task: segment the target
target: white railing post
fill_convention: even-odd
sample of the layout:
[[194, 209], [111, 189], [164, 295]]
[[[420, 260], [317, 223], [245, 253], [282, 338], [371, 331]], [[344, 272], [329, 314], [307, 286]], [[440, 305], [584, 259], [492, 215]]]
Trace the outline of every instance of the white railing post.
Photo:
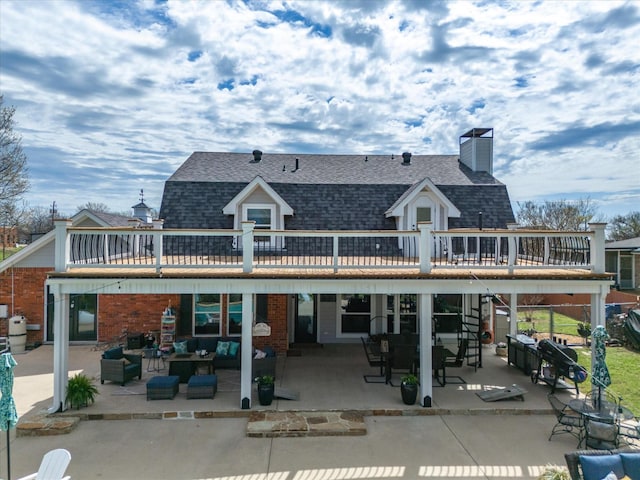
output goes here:
[[419, 246], [419, 251], [420, 273], [430, 273], [432, 268], [431, 264], [432, 248], [431, 242], [433, 237], [432, 222], [418, 222], [418, 229], [420, 233]]
[[253, 267], [254, 255], [253, 247], [254, 241], [254, 233], [255, 221], [242, 221], [242, 230], [243, 268], [243, 272], [248, 273], [252, 272]]
[[161, 266], [163, 247], [163, 232], [153, 232], [152, 234], [154, 238], [154, 252], [156, 273], [161, 273]]
[[512, 274], [514, 270], [514, 266], [516, 265], [517, 258], [518, 238], [515, 232], [517, 230], [518, 224], [516, 223], [507, 223], [507, 229], [514, 232], [507, 237], [508, 245], [508, 265], [509, 273]]
[[333, 270], [335, 274], [338, 270], [339, 262], [339, 237], [336, 235], [334, 235], [333, 240]]
[[67, 219], [59, 219], [54, 221], [55, 227], [55, 272], [64, 272], [66, 269], [70, 261], [70, 237], [67, 230], [72, 226], [72, 221]]
[[544, 240], [544, 251], [543, 264], [545, 265], [549, 265], [550, 263], [550, 250], [549, 237], [545, 235]]
[[591, 263], [593, 266], [594, 273], [605, 273], [605, 233], [606, 223], [590, 223], [589, 227], [594, 233], [590, 243], [590, 251]]

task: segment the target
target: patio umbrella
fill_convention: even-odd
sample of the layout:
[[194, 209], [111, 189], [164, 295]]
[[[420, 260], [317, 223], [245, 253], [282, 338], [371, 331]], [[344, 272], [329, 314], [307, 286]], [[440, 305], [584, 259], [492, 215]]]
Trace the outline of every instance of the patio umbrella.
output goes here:
[[591, 383], [598, 387], [597, 407], [600, 408], [602, 388], [605, 388], [611, 385], [611, 378], [606, 363], [606, 341], [610, 338], [604, 326], [600, 325], [592, 331], [592, 340], [594, 341], [595, 355], [591, 379]]
[[12, 393], [14, 377], [13, 370], [17, 363], [11, 353], [4, 353], [0, 355], [0, 389], [1, 393], [0, 404], [0, 430], [6, 430], [7, 446], [7, 479], [11, 479], [10, 468], [10, 438], [9, 429], [17, 425], [18, 417]]

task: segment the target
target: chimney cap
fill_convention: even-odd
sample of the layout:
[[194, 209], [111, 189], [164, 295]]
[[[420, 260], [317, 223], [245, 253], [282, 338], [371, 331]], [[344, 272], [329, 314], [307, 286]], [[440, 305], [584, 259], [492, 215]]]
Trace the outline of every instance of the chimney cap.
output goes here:
[[408, 165], [410, 164], [412, 154], [409, 152], [403, 152], [402, 155], [403, 160], [403, 164]]
[[261, 158], [263, 153], [261, 150], [255, 149], [252, 151], [253, 157], [252, 163], [257, 163], [261, 161]]

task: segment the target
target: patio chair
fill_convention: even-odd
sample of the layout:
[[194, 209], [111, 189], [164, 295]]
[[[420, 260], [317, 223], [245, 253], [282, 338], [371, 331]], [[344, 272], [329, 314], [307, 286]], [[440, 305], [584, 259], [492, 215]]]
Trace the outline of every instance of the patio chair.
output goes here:
[[[444, 364], [446, 368], [459, 368], [463, 366], [467, 351], [469, 342], [468, 339], [461, 339], [459, 346], [458, 351], [455, 358], [452, 360], [445, 360]], [[466, 381], [462, 377], [458, 376], [450, 376], [445, 378], [445, 383], [447, 382], [457, 384], [466, 384]]]
[[550, 441], [553, 436], [558, 434], [567, 433], [575, 437], [578, 441], [577, 449], [582, 444], [584, 428], [584, 417], [570, 408], [568, 404], [565, 403], [554, 394], [550, 393], [547, 397], [550, 404], [556, 417], [557, 421], [556, 425], [553, 428], [548, 440]]
[[601, 450], [610, 450], [618, 448], [619, 444], [619, 434], [620, 428], [618, 422], [614, 420], [610, 421], [603, 421], [597, 420], [588, 416], [585, 416], [585, 433], [584, 437], [586, 447], [589, 448]]
[[619, 426], [620, 430], [619, 431], [620, 441], [621, 441], [630, 446], [636, 446], [640, 445], [640, 418], [634, 418], [634, 419], [621, 422]]
[[372, 367], [379, 368], [380, 374], [378, 375], [362, 375], [366, 383], [385, 383], [384, 367], [385, 361], [381, 353], [379, 345], [369, 340], [365, 340], [365, 338], [361, 337], [362, 343], [368, 363]]
[[[432, 369], [433, 369], [435, 378], [439, 385], [444, 387], [446, 383], [446, 366], [445, 359], [446, 361], [445, 348], [441, 345], [434, 345], [432, 348]], [[442, 372], [440, 376], [440, 371]]]
[[416, 346], [412, 344], [396, 344], [392, 346], [390, 344], [390, 350], [389, 357], [387, 364], [386, 383], [396, 386], [392, 381], [392, 375], [394, 370], [410, 374], [415, 374], [416, 370]]
[[18, 480], [67, 480], [71, 478], [68, 476], [63, 476], [71, 459], [71, 455], [69, 451], [65, 449], [56, 449], [50, 451], [44, 455], [39, 468], [37, 472], [21, 478]]

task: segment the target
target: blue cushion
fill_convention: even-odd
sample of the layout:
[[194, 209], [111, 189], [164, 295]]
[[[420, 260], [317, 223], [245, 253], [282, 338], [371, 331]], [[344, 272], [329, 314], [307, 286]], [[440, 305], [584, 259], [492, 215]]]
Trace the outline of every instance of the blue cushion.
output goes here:
[[194, 375], [190, 377], [188, 382], [188, 386], [192, 387], [199, 386], [217, 386], [217, 375]]
[[240, 343], [234, 341], [230, 341], [229, 344], [228, 355], [234, 357], [237, 355], [239, 349]]
[[173, 345], [176, 354], [184, 354], [188, 353], [187, 347], [187, 343], [188, 342], [185, 341], [181, 342], [174, 342]]
[[205, 350], [208, 352], [212, 352], [216, 351], [217, 344], [218, 342], [218, 338], [212, 337], [198, 337], [198, 350]]
[[623, 477], [625, 474], [622, 460], [619, 454], [612, 455], [608, 455], [595, 455], [591, 456], [587, 455], [580, 455], [579, 460], [582, 468], [584, 480], [601, 480], [611, 472], [613, 472], [619, 478]]
[[219, 356], [227, 356], [229, 351], [229, 342], [218, 342], [216, 349], [216, 355]]
[[267, 346], [268, 347], [264, 347], [263, 350], [266, 355], [266, 357], [275, 357], [276, 355], [276, 354], [275, 350], [271, 347]]
[[640, 453], [620, 453], [620, 454], [625, 472], [632, 480], [640, 480]]
[[122, 347], [116, 347], [105, 351], [102, 356], [105, 359], [122, 359], [124, 355]]

